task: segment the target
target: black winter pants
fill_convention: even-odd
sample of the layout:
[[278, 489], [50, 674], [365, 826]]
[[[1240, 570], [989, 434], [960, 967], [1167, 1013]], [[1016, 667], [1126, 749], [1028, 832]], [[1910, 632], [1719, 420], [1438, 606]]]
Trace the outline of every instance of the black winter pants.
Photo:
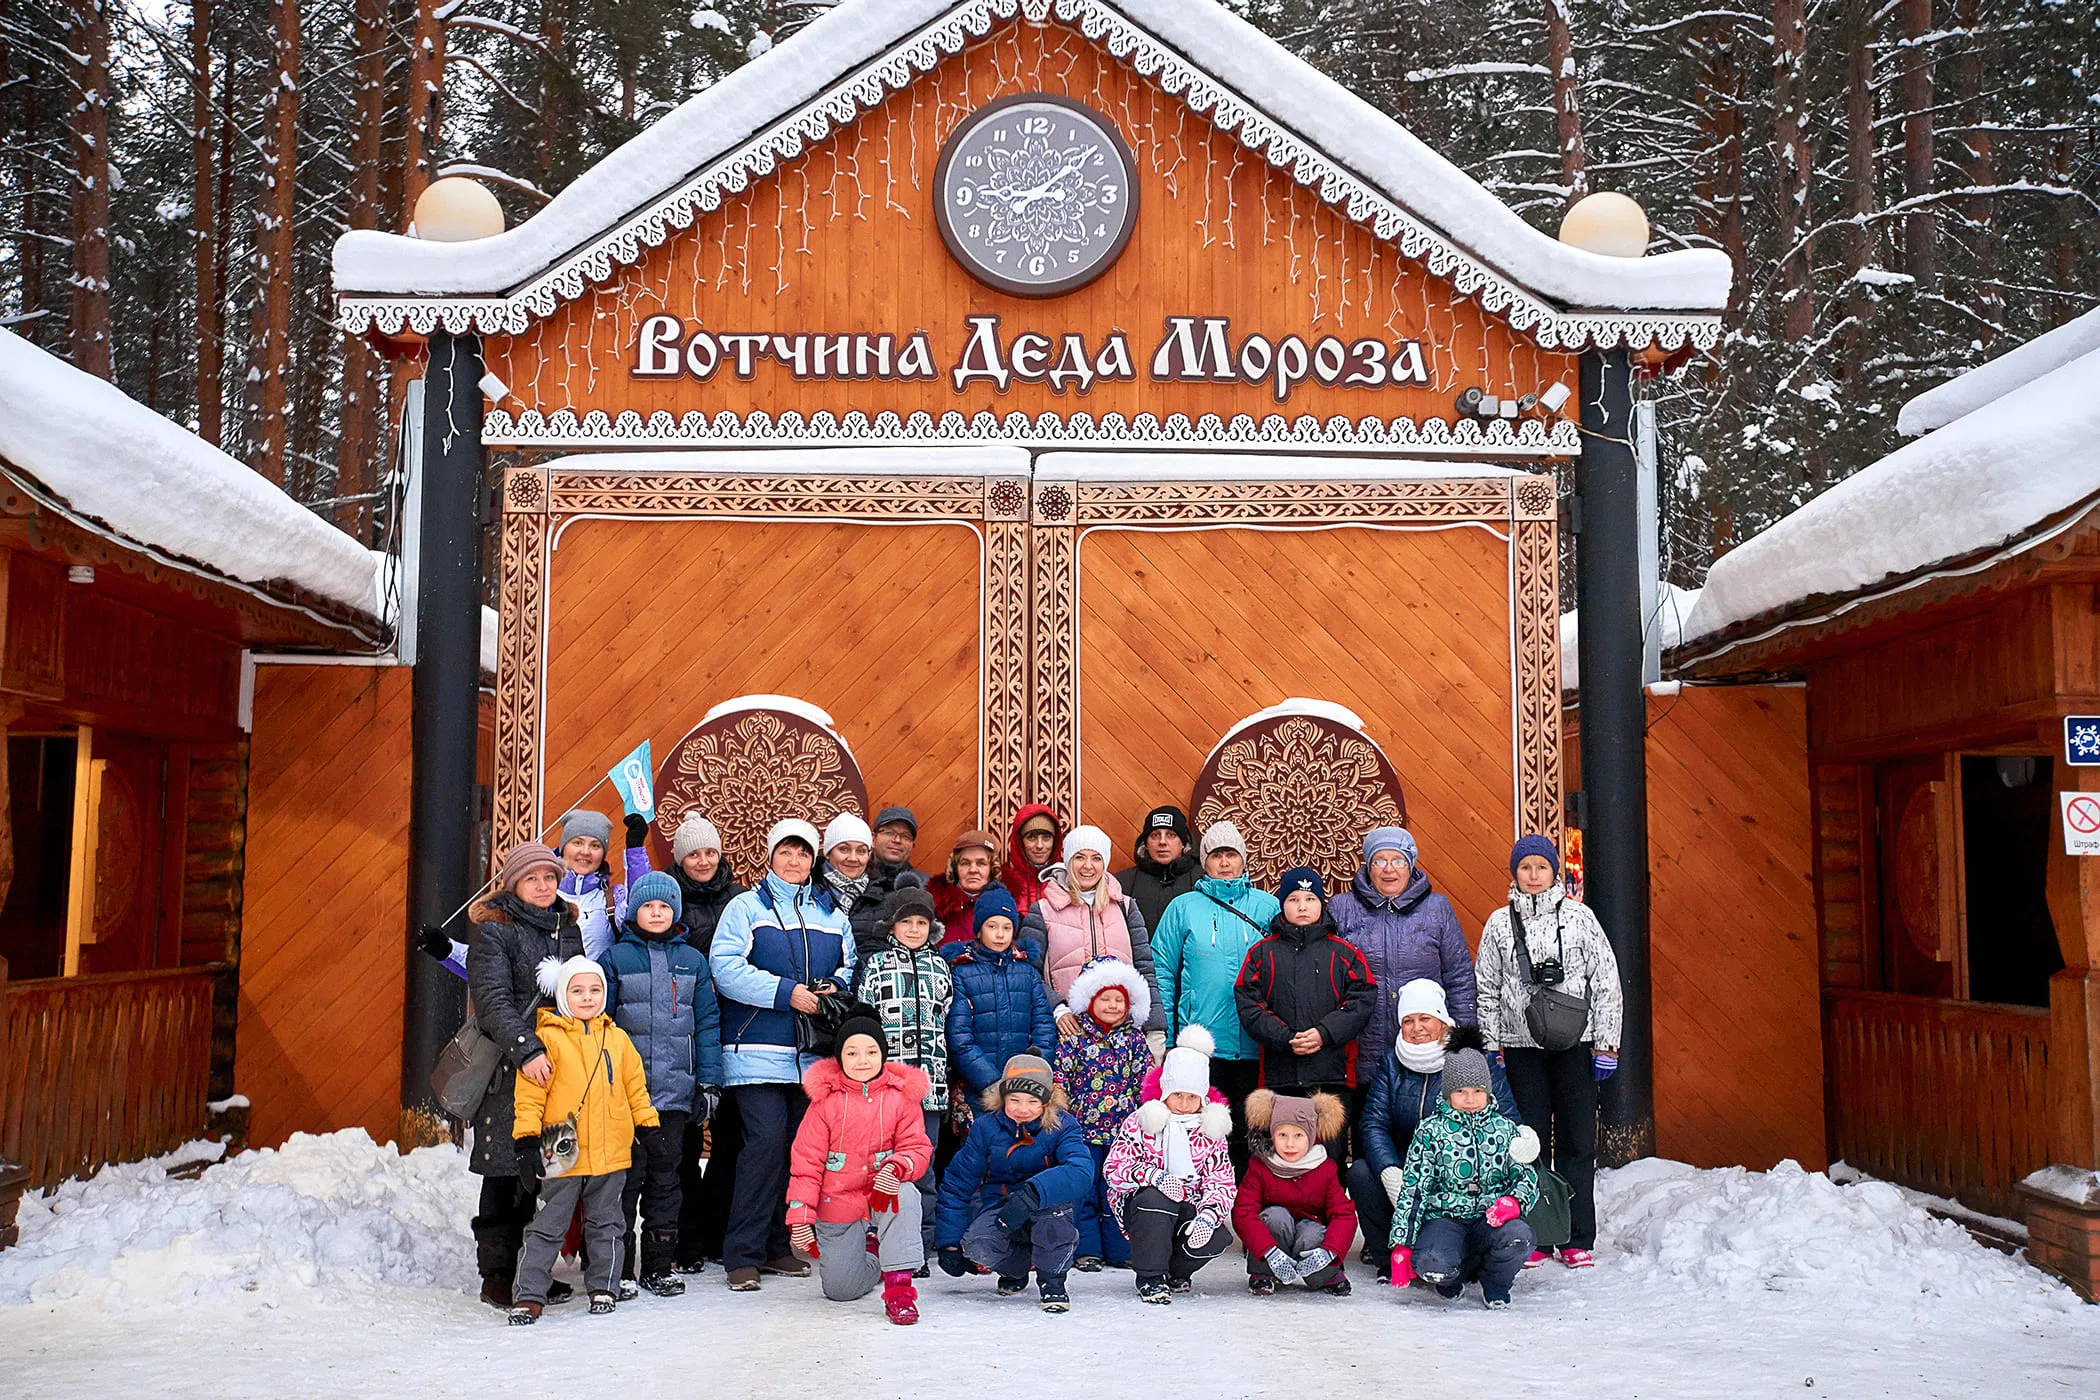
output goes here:
[[534, 1219], [537, 1195], [521, 1192], [519, 1178], [514, 1176], [483, 1176], [477, 1212], [471, 1223], [476, 1249], [479, 1273], [484, 1280], [500, 1279], [509, 1280], [514, 1277], [526, 1228]]
[[[637, 1251], [635, 1236], [638, 1212], [642, 1219], [643, 1233], [639, 1249], [639, 1277], [647, 1278], [669, 1272], [674, 1262], [682, 1205], [682, 1190], [678, 1156], [660, 1164], [651, 1163], [638, 1133], [633, 1143], [631, 1161], [621, 1192], [623, 1220], [621, 1278], [637, 1278]], [[682, 1154], [689, 1113], [662, 1109], [658, 1115], [666, 1141], [672, 1145], [674, 1154]]]
[[756, 1084], [733, 1087], [729, 1092], [736, 1099], [744, 1128], [744, 1142], [740, 1151], [724, 1242], [723, 1263], [727, 1269], [756, 1268], [790, 1254], [789, 1233], [785, 1221], [790, 1149], [809, 1102], [799, 1084]]
[[742, 1135], [742, 1122], [733, 1092], [723, 1091], [711, 1124], [712, 1150], [703, 1173], [700, 1165], [703, 1125], [689, 1122], [679, 1164], [682, 1198], [676, 1254], [677, 1262], [690, 1268], [710, 1258], [721, 1258]]
[[1549, 1165], [1569, 1183], [1571, 1215], [1570, 1247], [1593, 1250], [1597, 1231], [1594, 1191], [1598, 1098], [1590, 1043], [1584, 1042], [1560, 1052], [1510, 1047], [1503, 1051], [1510, 1086], [1523, 1121], [1537, 1132], [1541, 1145], [1540, 1163]]
[[1190, 1202], [1176, 1202], [1152, 1186], [1134, 1193], [1125, 1203], [1121, 1222], [1130, 1242], [1130, 1264], [1140, 1281], [1151, 1278], [1187, 1279], [1234, 1242], [1230, 1230], [1222, 1222], [1200, 1248], [1190, 1247], [1184, 1233], [1199, 1209]]
[[1345, 1187], [1356, 1208], [1362, 1239], [1362, 1251], [1371, 1257], [1364, 1262], [1378, 1263], [1389, 1259], [1393, 1206], [1368, 1156], [1360, 1156], [1349, 1165], [1345, 1174]]
[[1227, 1097], [1232, 1115], [1232, 1126], [1227, 1142], [1236, 1180], [1244, 1178], [1249, 1162], [1249, 1151], [1246, 1139], [1245, 1100], [1260, 1084], [1260, 1061], [1256, 1059], [1236, 1060], [1215, 1058], [1210, 1063], [1211, 1085]]

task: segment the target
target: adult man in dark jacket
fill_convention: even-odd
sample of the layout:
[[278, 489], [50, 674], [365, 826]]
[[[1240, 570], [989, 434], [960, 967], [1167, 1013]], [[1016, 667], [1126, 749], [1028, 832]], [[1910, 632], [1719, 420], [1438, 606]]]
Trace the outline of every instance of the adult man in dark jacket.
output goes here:
[[858, 956], [865, 957], [882, 950], [888, 942], [886, 930], [878, 926], [881, 908], [888, 895], [902, 888], [925, 888], [926, 878], [908, 864], [911, 842], [903, 843], [903, 859], [885, 858], [883, 852], [898, 850], [897, 834], [908, 829], [915, 841], [916, 822], [909, 808], [889, 807], [879, 812], [877, 826], [870, 836], [869, 853], [863, 871], [866, 877], [865, 889], [853, 900], [848, 916], [853, 932]]
[[1187, 817], [1177, 806], [1163, 805], [1148, 813], [1134, 845], [1134, 865], [1113, 875], [1120, 887], [1137, 904], [1148, 934], [1158, 929], [1169, 902], [1192, 889], [1202, 872], [1193, 849]]
[[1262, 1083], [1281, 1092], [1303, 1093], [1319, 1089], [1343, 1095], [1352, 1084], [1351, 1046], [1373, 1013], [1376, 985], [1360, 951], [1338, 936], [1332, 917], [1327, 913], [1324, 882], [1309, 866], [1286, 871], [1278, 886], [1284, 908], [1271, 923], [1270, 933], [1248, 952], [1234, 990], [1242, 1025], [1262, 1046]]

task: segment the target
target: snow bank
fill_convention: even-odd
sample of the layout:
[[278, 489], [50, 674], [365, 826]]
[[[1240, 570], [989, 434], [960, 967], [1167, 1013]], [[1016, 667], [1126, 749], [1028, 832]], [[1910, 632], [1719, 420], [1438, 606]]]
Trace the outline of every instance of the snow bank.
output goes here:
[[101, 522], [131, 540], [249, 583], [287, 582], [368, 615], [377, 617], [374, 554], [308, 510], [255, 472], [171, 421], [131, 399], [107, 382], [73, 367], [0, 328], [0, 455], [81, 514]]
[[[1659, 580], [1657, 620], [1660, 631], [1660, 647], [1665, 652], [1680, 644], [1684, 635], [1684, 625], [1694, 609], [1702, 590], [1684, 588]], [[1571, 609], [1560, 617], [1560, 641], [1562, 684], [1563, 690], [1578, 690], [1580, 682], [1579, 659], [1579, 613]]]
[[169, 1178], [167, 1167], [200, 1156], [189, 1148], [158, 1160], [107, 1167], [87, 1181], [73, 1180], [21, 1202], [21, 1243], [0, 1253], [0, 1304], [86, 1299], [112, 1310], [249, 1298], [267, 1304], [283, 1293], [324, 1286], [355, 1289], [385, 1284], [470, 1290], [477, 1282], [468, 1223], [475, 1209], [477, 1183], [455, 1147], [423, 1148], [404, 1156], [355, 1128], [320, 1137], [297, 1133], [280, 1149], [253, 1150], [208, 1168], [192, 1181]]
[[[1487, 190], [1385, 115], [1211, 0], [1092, 0], [1102, 8], [1120, 12], [1463, 247], [1536, 293], [1579, 308], [1718, 311], [1726, 305], [1732, 269], [1725, 254], [1712, 250], [1677, 251], [1636, 260], [1605, 257], [1568, 247], [1528, 224]], [[965, 0], [846, 0], [803, 30], [681, 105], [576, 180], [526, 222], [493, 238], [460, 244], [428, 243], [376, 231], [351, 231], [338, 240], [333, 254], [337, 290], [349, 294], [492, 294], [508, 292], [591, 241]]]
[[1907, 401], [1899, 412], [1897, 428], [1904, 436], [1915, 436], [1943, 427], [2024, 385], [2100, 348], [2100, 310], [2095, 310], [2014, 348], [1980, 366]]
[[2100, 350], [2095, 350], [2010, 391], [1840, 482], [1716, 562], [1683, 632], [1695, 639], [1812, 597], [1855, 593], [1876, 584], [2006, 543], [2100, 492]]
[[1679, 1284], [1703, 1294], [1742, 1298], [1776, 1290], [1822, 1300], [1847, 1309], [1864, 1306], [1869, 1298], [1898, 1294], [1922, 1304], [1972, 1305], [1981, 1301], [2027, 1314], [2075, 1312], [2084, 1306], [2069, 1289], [2032, 1267], [1979, 1244], [1952, 1221], [1936, 1219], [1887, 1182], [1869, 1181], [1844, 1187], [1789, 1160], [1762, 1174], [1739, 1168], [1701, 1170], [1679, 1162], [1651, 1159], [1598, 1175], [1598, 1211], [1603, 1241], [1614, 1268], [1650, 1282]]

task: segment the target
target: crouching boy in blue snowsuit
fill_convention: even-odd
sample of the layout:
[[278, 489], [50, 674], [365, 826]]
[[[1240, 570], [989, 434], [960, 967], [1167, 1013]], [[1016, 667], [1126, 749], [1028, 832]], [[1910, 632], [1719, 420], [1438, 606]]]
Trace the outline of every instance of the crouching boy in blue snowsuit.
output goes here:
[[1063, 1089], [1055, 1085], [1050, 1065], [1039, 1056], [1023, 1054], [1008, 1059], [1002, 1079], [984, 1093], [984, 1109], [941, 1179], [936, 1214], [936, 1244], [940, 1266], [953, 1277], [966, 1272], [965, 1257], [995, 1272], [1000, 1297], [1024, 1291], [1033, 1265], [1044, 1312], [1063, 1313], [1070, 1307], [1065, 1281], [1078, 1245], [1075, 1206], [1093, 1190], [1094, 1163]]

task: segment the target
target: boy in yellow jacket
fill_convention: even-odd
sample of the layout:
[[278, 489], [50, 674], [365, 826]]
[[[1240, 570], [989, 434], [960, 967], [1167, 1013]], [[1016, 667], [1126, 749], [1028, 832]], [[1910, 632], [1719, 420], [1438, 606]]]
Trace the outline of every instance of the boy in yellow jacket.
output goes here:
[[[648, 1092], [642, 1060], [630, 1038], [604, 1012], [607, 979], [596, 962], [578, 955], [563, 962], [545, 958], [537, 969], [540, 988], [554, 999], [556, 1008], [538, 1010], [536, 1031], [546, 1050], [548, 1066], [543, 1083], [520, 1071], [516, 1084], [515, 1143], [521, 1189], [538, 1191], [537, 1207], [520, 1253], [509, 1320], [513, 1326], [536, 1323], [545, 1305], [553, 1266], [580, 1201], [583, 1215], [590, 1314], [612, 1313], [616, 1304], [615, 1278], [621, 1259], [621, 1193], [637, 1134], [652, 1161], [670, 1152]], [[574, 1122], [572, 1163], [566, 1124]]]

